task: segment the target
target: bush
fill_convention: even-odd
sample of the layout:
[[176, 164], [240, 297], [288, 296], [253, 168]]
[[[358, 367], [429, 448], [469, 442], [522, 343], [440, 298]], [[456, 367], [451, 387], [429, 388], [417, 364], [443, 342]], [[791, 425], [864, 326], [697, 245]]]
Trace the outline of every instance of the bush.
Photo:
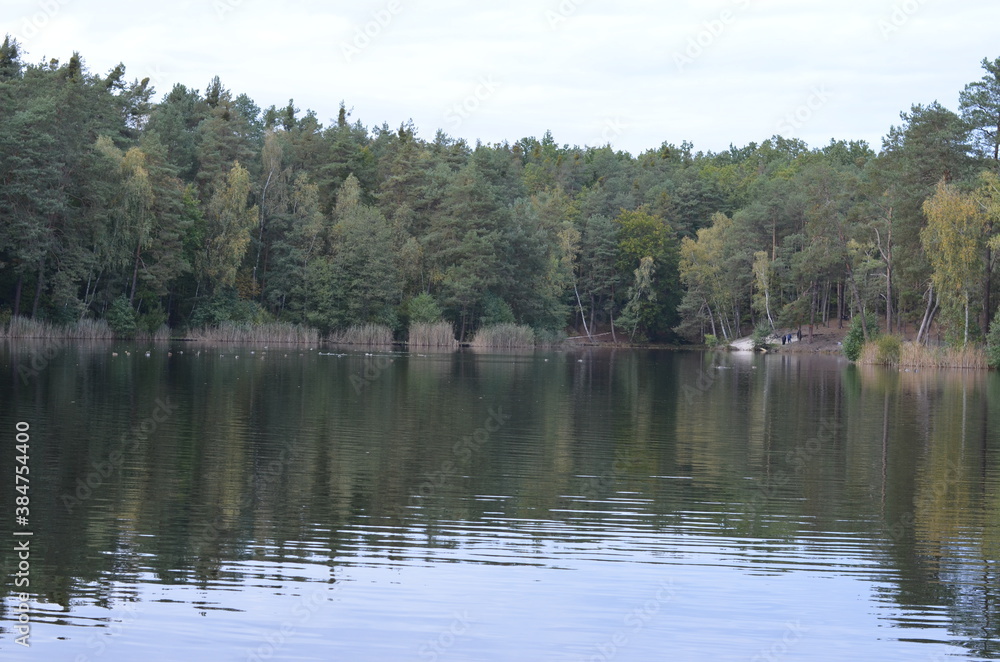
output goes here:
[[754, 349], [766, 348], [768, 344], [766, 339], [771, 335], [772, 331], [770, 327], [767, 323], [761, 322], [754, 330], [751, 336], [751, 341]]
[[[862, 319], [860, 315], [855, 315], [852, 320], [850, 328], [843, 342], [843, 347], [844, 355], [852, 362], [857, 361], [861, 355], [864, 344], [864, 329], [862, 325]], [[867, 313], [866, 320], [869, 333], [869, 340], [874, 340], [878, 338], [879, 330], [876, 315], [872, 312]]]
[[106, 320], [108, 324], [114, 332], [116, 336], [123, 337], [133, 337], [137, 331], [138, 323], [138, 317], [135, 310], [131, 306], [124, 295], [120, 295], [112, 304], [106, 315]]
[[241, 324], [257, 325], [269, 322], [268, 315], [256, 302], [239, 298], [235, 290], [231, 289], [213, 295], [203, 302], [193, 311], [190, 321], [191, 328], [202, 327], [217, 327], [226, 322]]
[[885, 365], [895, 365], [899, 363], [901, 348], [901, 339], [895, 335], [881, 335], [875, 341], [877, 349], [876, 360]]
[[714, 348], [718, 347], [722, 344], [717, 336], [713, 334], [705, 334], [704, 338], [704, 342], [706, 346], [710, 348]]
[[999, 309], [993, 320], [987, 335], [987, 343], [986, 352], [988, 365], [992, 368], [1000, 368], [1000, 311]]
[[409, 320], [411, 324], [433, 324], [440, 322], [442, 314], [441, 308], [430, 294], [422, 293], [409, 300], [408, 307]]
[[167, 315], [160, 305], [150, 310], [138, 317], [137, 323], [138, 329], [142, 332], [151, 335], [155, 334], [158, 330], [166, 324], [167, 320]]
[[516, 321], [512, 308], [508, 303], [495, 294], [489, 293], [483, 298], [483, 314], [480, 320], [480, 327], [486, 327], [500, 325], [514, 325]]
[[881, 335], [874, 340], [865, 344], [860, 356], [860, 362], [870, 364], [892, 366], [899, 365], [901, 357], [902, 343], [900, 337], [893, 335]]

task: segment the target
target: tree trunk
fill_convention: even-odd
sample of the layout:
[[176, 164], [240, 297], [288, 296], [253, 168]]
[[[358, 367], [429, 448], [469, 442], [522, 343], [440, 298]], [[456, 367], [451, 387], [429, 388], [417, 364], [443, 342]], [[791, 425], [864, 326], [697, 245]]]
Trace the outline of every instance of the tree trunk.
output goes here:
[[857, 303], [861, 317], [862, 324], [863, 336], [865, 342], [869, 342], [869, 334], [865, 312], [862, 300], [858, 291], [857, 285], [853, 276], [852, 270], [849, 264], [847, 265], [848, 273], [848, 279], [851, 286], [853, 295]]
[[32, 307], [31, 318], [36, 319], [43, 287], [44, 267], [44, 258], [39, 267], [36, 280], [35, 294]]
[[131, 283], [130, 293], [128, 303], [131, 308], [133, 305], [134, 298], [137, 285], [137, 276], [140, 259], [140, 246], [137, 245], [134, 262], [134, 265]]
[[14, 305], [13, 310], [13, 317], [16, 317], [20, 315], [20, 307], [23, 284], [23, 274], [19, 275], [15, 289]]
[[592, 337], [591, 333], [587, 324], [586, 316], [578, 290], [576, 282], [574, 280], [574, 290], [578, 304], [582, 323], [583, 323], [588, 340], [592, 341]]
[[813, 339], [815, 319], [817, 298], [817, 294], [815, 286], [815, 282], [814, 280], [810, 287], [812, 291], [810, 320], [809, 327], [809, 344], [813, 344]]
[[[983, 318], [981, 326], [983, 330], [984, 335], [988, 333], [990, 325], [992, 321], [991, 312], [991, 291], [992, 269], [992, 251], [987, 245], [985, 259], [985, 270], [983, 286]], [[992, 222], [987, 222], [987, 236], [992, 235]]]
[[837, 307], [838, 329], [843, 329], [844, 307], [844, 289], [842, 280], [838, 280], [837, 285]]
[[[268, 188], [274, 173], [274, 167], [272, 166], [262, 190], [259, 219], [258, 248], [252, 278], [255, 289], [257, 286], [257, 274], [260, 263], [263, 244], [262, 238], [265, 220], [266, 197]], [[261, 295], [263, 291], [263, 287], [259, 287]]]
[[590, 328], [594, 329], [595, 320], [596, 300], [592, 292], [590, 295]]
[[932, 283], [927, 290], [927, 295], [928, 303], [920, 326], [917, 334], [916, 341], [919, 345], [923, 339], [926, 343], [926, 338], [929, 334], [930, 325], [936, 308], [934, 304], [935, 299], [933, 289]]
[[963, 346], [968, 345], [969, 325], [969, 307], [970, 309], [969, 301], [970, 297], [968, 291], [965, 294], [965, 310], [964, 331]]

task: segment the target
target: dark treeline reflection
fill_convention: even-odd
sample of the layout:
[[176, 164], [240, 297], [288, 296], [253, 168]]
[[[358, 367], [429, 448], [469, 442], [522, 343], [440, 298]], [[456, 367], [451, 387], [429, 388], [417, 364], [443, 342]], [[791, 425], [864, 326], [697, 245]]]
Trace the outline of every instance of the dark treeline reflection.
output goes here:
[[[0, 384], [0, 421], [11, 445], [15, 420], [31, 423], [32, 592], [68, 610], [79, 598], [101, 603], [141, 582], [188, 583], [209, 588], [243, 580], [235, 561], [250, 559], [329, 565], [328, 581], [337, 582], [340, 567], [364, 560], [391, 563], [458, 553], [478, 537], [502, 532], [567, 549], [602, 544], [614, 529], [635, 524], [653, 536], [697, 523], [700, 535], [718, 535], [721, 544], [793, 543], [841, 536], [857, 545], [835, 563], [883, 582], [879, 599], [912, 609], [941, 608], [950, 617], [950, 628], [978, 655], [998, 654], [997, 560], [1000, 555], [1000, 486], [997, 465], [1000, 376], [991, 373], [897, 372], [852, 366], [836, 359], [642, 351], [510, 354], [361, 352], [331, 349], [103, 345], [52, 347], [20, 343], [2, 350], [6, 377]], [[3, 489], [0, 506], [5, 525], [12, 525], [14, 490]], [[441, 533], [452, 522], [482, 525], [462, 535]], [[13, 451], [0, 455], [4, 486], [13, 472]], [[13, 592], [11, 555], [4, 555], [5, 596]], [[496, 562], [530, 562], [512, 555]]]

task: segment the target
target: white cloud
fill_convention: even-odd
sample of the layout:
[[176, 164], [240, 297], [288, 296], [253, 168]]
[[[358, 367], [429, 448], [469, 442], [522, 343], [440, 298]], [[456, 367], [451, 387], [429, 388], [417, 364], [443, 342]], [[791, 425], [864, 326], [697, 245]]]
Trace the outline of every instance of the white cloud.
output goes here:
[[[559, 143], [597, 144], [609, 136], [615, 146], [635, 152], [688, 139], [699, 149], [718, 150], [768, 138], [791, 112], [803, 117], [790, 133], [818, 147], [833, 138], [866, 139], [874, 145], [909, 105], [937, 100], [954, 109], [962, 86], [980, 77], [979, 60], [998, 57], [993, 29], [1000, 17], [1000, 6], [980, 0], [959, 5], [915, 0], [846, 0], [837, 4], [783, 0], [725, 0], [652, 3], [639, 1], [557, 0], [473, 4], [447, 0], [374, 0], [358, 3], [332, 3], [307, 0], [280, 5], [254, 0], [184, 1], [169, 6], [107, 1], [38, 0], [0, 3], [0, 23], [23, 40], [31, 61], [81, 52], [91, 69], [102, 73], [123, 61], [133, 77], [151, 76], [162, 94], [176, 82], [201, 90], [216, 73], [232, 91], [251, 95], [260, 106], [283, 105], [292, 97], [298, 107], [315, 109], [323, 122], [333, 118], [342, 99], [365, 124], [397, 126], [411, 117], [426, 138], [440, 128], [471, 141], [515, 140], [551, 129]], [[807, 115], [801, 109], [819, 85], [829, 90], [829, 98]], [[499, 81], [499, 87], [481, 100], [475, 93], [484, 76]], [[700, 44], [690, 62], [680, 69], [674, 59], [692, 43]], [[456, 126], [454, 104], [474, 107]], [[367, 43], [349, 58], [344, 45], [355, 46], [358, 37]]]

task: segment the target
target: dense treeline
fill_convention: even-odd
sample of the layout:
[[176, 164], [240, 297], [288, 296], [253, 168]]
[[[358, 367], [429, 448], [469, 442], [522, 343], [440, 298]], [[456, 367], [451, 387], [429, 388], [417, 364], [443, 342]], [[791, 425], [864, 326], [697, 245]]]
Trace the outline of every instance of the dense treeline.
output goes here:
[[781, 136], [718, 153], [694, 152], [692, 144], [665, 144], [634, 157], [607, 147], [558, 146], [550, 133], [509, 143], [470, 146], [439, 131], [432, 141], [419, 139], [412, 124], [366, 128], [343, 107], [329, 127], [293, 105], [263, 109], [214, 78], [203, 93], [178, 84], [157, 103], [148, 80], [127, 82], [123, 64], [103, 76], [90, 73], [77, 53], [66, 62], [26, 63], [17, 43], [8, 37], [0, 48], [0, 312], [59, 323], [134, 316], [143, 330], [279, 320], [307, 324], [325, 333], [360, 324], [386, 324], [403, 337], [411, 322], [451, 321], [460, 340], [487, 324], [516, 323], [532, 326], [541, 339], [572, 330], [662, 341], [739, 336], [760, 325], [790, 327], [876, 311], [886, 329], [926, 332], [935, 320], [958, 342], [982, 337], [996, 308], [994, 223], [1000, 213], [1000, 61], [983, 60], [984, 78], [965, 87], [958, 114], [936, 103], [914, 106], [890, 130], [878, 154], [864, 142], [837, 141], [818, 149]]

